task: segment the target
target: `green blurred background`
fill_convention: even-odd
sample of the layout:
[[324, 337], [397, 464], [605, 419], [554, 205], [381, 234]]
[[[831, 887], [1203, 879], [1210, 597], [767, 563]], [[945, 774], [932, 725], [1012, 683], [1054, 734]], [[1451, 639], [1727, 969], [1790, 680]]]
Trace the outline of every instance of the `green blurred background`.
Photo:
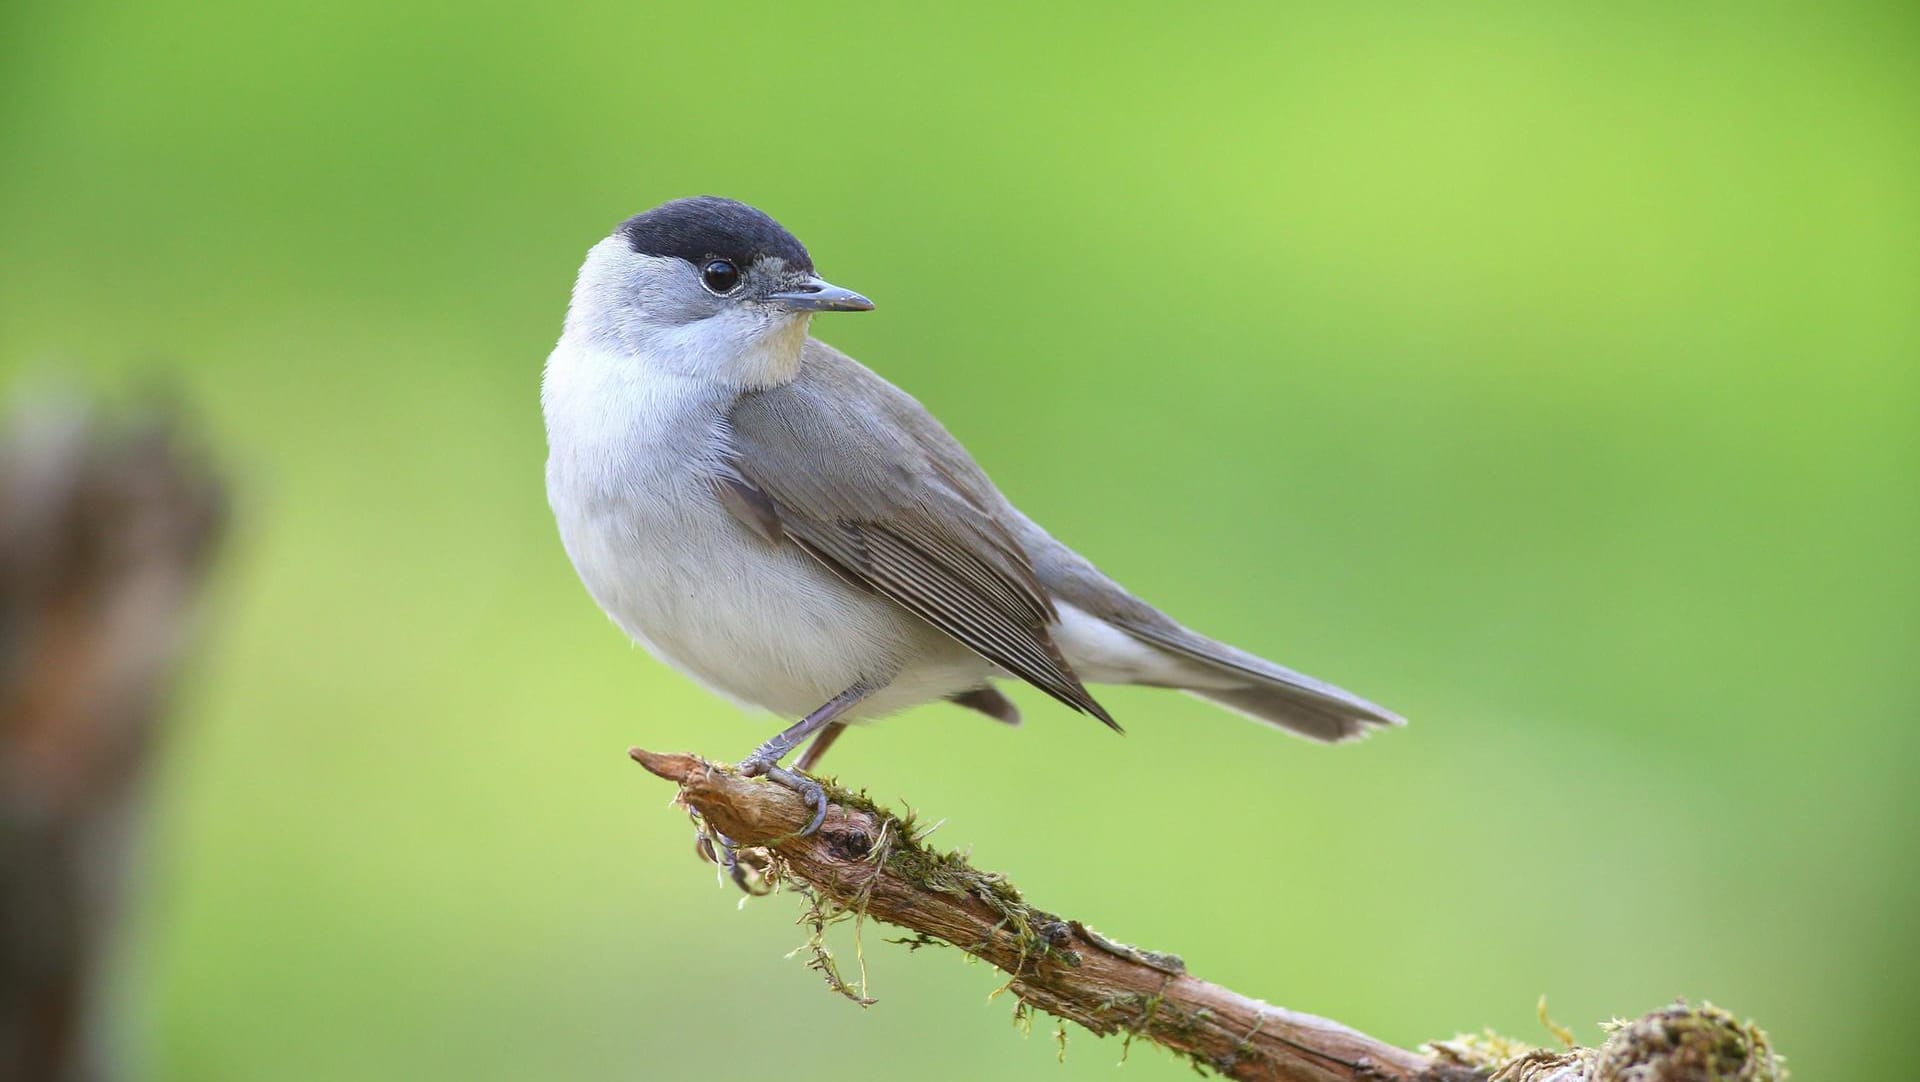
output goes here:
[[[1026, 691], [1017, 732], [938, 706], [853, 735], [828, 760], [840, 777], [948, 821], [937, 838], [1012, 876], [1039, 901], [1135, 942], [1182, 952], [1200, 975], [1406, 1043], [1490, 1025], [1536, 1038], [1535, 997], [1578, 1026], [1688, 994], [1761, 1018], [1805, 1079], [1892, 1076], [1915, 1010], [1920, 498], [1920, 22], [1909, 5], [1108, 6], [856, 10], [820, 4], [536, 6], [67, 2], [0, 5], [0, 372], [7, 384], [171, 385], [195, 405], [244, 491], [207, 648], [182, 696], [121, 991], [131, 1053], [159, 1079], [1112, 1078], [1119, 1043], [1017, 1036], [990, 970], [867, 941], [878, 1007], [855, 1009], [784, 954], [802, 940], [791, 898], [737, 905], [692, 854], [690, 825], [622, 754], [629, 743], [736, 757], [769, 732], [632, 649], [574, 581], [544, 506], [537, 381], [581, 253], [624, 216], [676, 195], [721, 192], [763, 205], [808, 242], [824, 274], [876, 297], [880, 311], [816, 327], [933, 407], [1019, 503], [1136, 590], [1194, 625], [1400, 708], [1415, 724], [1355, 747], [1311, 747], [1176, 695], [1109, 691], [1125, 740]], [[1186, 1078], [1185, 1065], [1140, 1047], [1128, 1077]]]

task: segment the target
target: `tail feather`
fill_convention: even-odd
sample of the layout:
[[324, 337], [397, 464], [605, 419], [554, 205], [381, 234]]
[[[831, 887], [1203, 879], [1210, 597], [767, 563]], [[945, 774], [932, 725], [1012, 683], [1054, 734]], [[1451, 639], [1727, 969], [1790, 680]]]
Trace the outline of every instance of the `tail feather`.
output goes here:
[[1054, 631], [1069, 649], [1074, 667], [1087, 681], [1140, 684], [1177, 688], [1240, 713], [1315, 740], [1334, 742], [1360, 738], [1374, 727], [1405, 724], [1399, 715], [1341, 689], [1194, 632], [1137, 598], [1010, 505], [1002, 508], [1014, 533], [1033, 561], [1035, 573], [1058, 606], [1061, 623]]
[[1395, 723], [1332, 707], [1301, 697], [1288, 688], [1276, 685], [1251, 686], [1230, 690], [1192, 690], [1187, 693], [1232, 710], [1254, 720], [1277, 726], [1300, 736], [1327, 743], [1338, 743], [1362, 738], [1378, 725]]
[[[1216, 679], [1183, 690], [1254, 719], [1280, 727], [1304, 737], [1325, 742], [1341, 742], [1364, 737], [1373, 727], [1405, 724], [1402, 716], [1334, 686], [1195, 633], [1169, 621], [1170, 626], [1147, 626], [1129, 621], [1118, 625], [1129, 634], [1204, 667]], [[1237, 677], [1241, 681], [1229, 687], [1218, 687], [1217, 676]]]

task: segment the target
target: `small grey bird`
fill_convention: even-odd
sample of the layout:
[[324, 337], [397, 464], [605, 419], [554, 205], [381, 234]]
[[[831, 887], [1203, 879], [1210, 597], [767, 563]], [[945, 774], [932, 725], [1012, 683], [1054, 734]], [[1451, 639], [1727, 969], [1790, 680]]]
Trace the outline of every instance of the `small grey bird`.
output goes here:
[[1132, 684], [1179, 689], [1311, 739], [1341, 742], [1401, 718], [1348, 692], [1195, 633], [1132, 595], [1011, 505], [959, 443], [914, 398], [808, 333], [814, 313], [873, 309], [867, 298], [820, 279], [804, 246], [765, 213], [734, 200], [706, 197], [675, 200], [627, 220], [589, 251], [575, 284], [562, 335], [547, 362], [541, 394], [549, 443], [546, 487], [566, 551], [589, 593], [620, 627], [662, 661], [733, 701], [800, 720], [754, 750], [738, 767], [800, 790], [822, 818], [826, 801], [820, 785], [779, 765], [803, 740], [814, 739], [797, 766], [808, 770], [848, 724], [947, 699], [1011, 725], [1019, 714], [993, 681], [1018, 678], [1118, 730], [1086, 683]]

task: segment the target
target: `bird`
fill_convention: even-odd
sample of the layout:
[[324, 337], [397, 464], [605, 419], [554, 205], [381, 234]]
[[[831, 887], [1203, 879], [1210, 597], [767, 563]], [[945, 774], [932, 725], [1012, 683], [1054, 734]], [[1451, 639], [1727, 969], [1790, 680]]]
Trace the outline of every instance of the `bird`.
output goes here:
[[[736, 769], [799, 791], [813, 814], [803, 833], [817, 831], [828, 807], [823, 786], [808, 775], [847, 726], [943, 700], [1010, 725], [1021, 717], [998, 683], [1017, 679], [1119, 731], [1088, 684], [1141, 685], [1179, 690], [1313, 741], [1344, 742], [1404, 719], [1350, 692], [1197, 633], [1139, 599], [1014, 506], [949, 431], [917, 399], [809, 333], [816, 314], [873, 311], [867, 297], [821, 278], [803, 244], [765, 212], [730, 198], [703, 196], [672, 200], [625, 220], [587, 252], [540, 386], [548, 449], [545, 483], [562, 544], [585, 589], [616, 625], [658, 659], [735, 704], [797, 720], [751, 751]], [[811, 739], [792, 770], [782, 760]]]

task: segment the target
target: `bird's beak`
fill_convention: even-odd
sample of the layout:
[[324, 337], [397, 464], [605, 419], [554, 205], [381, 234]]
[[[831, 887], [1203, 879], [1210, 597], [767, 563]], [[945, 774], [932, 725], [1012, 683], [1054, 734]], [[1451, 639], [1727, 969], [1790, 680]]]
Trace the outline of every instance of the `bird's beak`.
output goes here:
[[833, 285], [816, 276], [809, 276], [804, 282], [790, 290], [770, 294], [766, 299], [793, 311], [871, 311], [876, 306], [869, 299], [855, 292]]

